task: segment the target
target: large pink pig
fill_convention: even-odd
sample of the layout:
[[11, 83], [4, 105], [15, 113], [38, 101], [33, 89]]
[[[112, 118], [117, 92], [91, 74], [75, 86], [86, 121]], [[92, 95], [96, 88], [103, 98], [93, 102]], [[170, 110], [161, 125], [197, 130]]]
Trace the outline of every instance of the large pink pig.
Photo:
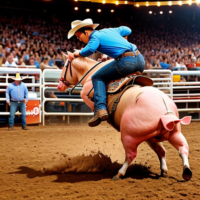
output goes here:
[[[167, 140], [178, 150], [179, 154], [183, 161], [183, 178], [186, 180], [190, 180], [192, 176], [188, 160], [188, 145], [186, 140], [181, 131], [181, 127], [180, 123], [185, 124], [189, 124], [191, 120], [191, 117], [186, 117], [182, 119], [179, 119], [177, 108], [174, 102], [163, 92], [153, 87], [142, 87], [137, 85], [128, 89], [124, 92], [116, 109], [114, 118], [115, 126], [121, 133], [121, 138], [126, 154], [125, 162], [114, 179], [118, 179], [123, 175], [125, 175], [127, 169], [130, 164], [137, 155], [137, 147], [141, 142], [146, 141], [149, 145], [157, 154], [161, 163], [161, 174], [167, 174], [167, 166], [165, 160], [165, 150], [161, 142], [162, 141]], [[86, 96], [92, 87], [91, 73], [82, 82], [83, 88], [81, 95], [82, 98], [89, 107], [93, 110], [94, 103]], [[61, 77], [66, 79], [69, 86], [69, 82], [74, 84], [78, 82], [83, 75], [81, 77], [77, 70], [79, 68], [74, 65], [80, 63], [78, 62], [80, 58], [75, 58], [76, 62], [72, 63], [72, 70], [75, 69], [73, 76], [71, 76], [63, 70]], [[91, 68], [94, 63], [90, 64], [88, 59], [84, 67], [84, 60], [82, 57], [80, 61], [81, 61], [83, 68], [86, 72]], [[62, 88], [62, 82], [60, 82], [60, 88]]]

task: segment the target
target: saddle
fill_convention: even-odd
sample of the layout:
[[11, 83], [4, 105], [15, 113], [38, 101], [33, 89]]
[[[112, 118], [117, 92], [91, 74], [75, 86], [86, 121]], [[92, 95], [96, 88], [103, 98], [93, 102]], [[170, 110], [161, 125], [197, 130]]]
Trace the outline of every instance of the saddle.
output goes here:
[[119, 131], [121, 131], [117, 129], [114, 122], [114, 115], [118, 104], [121, 98], [121, 97], [126, 90], [132, 87], [134, 87], [134, 85], [149, 86], [153, 86], [153, 82], [150, 78], [143, 76], [135, 76], [131, 78], [122, 78], [124, 79], [120, 81], [122, 82], [114, 82], [109, 84], [107, 88], [107, 106], [109, 117], [110, 118], [106, 121], [117, 130]]

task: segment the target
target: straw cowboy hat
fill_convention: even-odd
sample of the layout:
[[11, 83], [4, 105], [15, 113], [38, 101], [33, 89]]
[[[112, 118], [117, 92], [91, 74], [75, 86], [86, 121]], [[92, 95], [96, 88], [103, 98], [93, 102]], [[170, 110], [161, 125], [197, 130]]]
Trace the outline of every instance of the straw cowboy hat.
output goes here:
[[11, 79], [18, 81], [20, 81], [24, 79], [28, 78], [28, 76], [22, 78], [20, 75], [20, 73], [16, 73], [16, 77], [12, 77]]
[[86, 19], [82, 21], [80, 20], [76, 20], [71, 23], [71, 29], [68, 34], [68, 39], [70, 39], [80, 28], [85, 27], [90, 27], [94, 29], [98, 26], [100, 25], [98, 24], [93, 24], [93, 23], [92, 19]]

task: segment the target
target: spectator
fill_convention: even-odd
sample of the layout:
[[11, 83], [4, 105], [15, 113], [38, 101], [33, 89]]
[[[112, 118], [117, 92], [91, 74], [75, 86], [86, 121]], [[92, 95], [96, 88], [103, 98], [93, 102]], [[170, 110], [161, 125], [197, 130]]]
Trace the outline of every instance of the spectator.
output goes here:
[[41, 60], [43, 60], [40, 65], [40, 69], [43, 71], [45, 69], [58, 69], [58, 67], [54, 65], [52, 66], [51, 67], [48, 63], [48, 57], [45, 57]]
[[16, 77], [11, 79], [16, 80], [8, 86], [6, 92], [6, 101], [10, 107], [10, 111], [9, 126], [8, 130], [13, 130], [15, 114], [15, 113], [19, 107], [20, 108], [21, 114], [21, 118], [22, 128], [23, 130], [27, 130], [26, 121], [26, 104], [28, 100], [28, 90], [24, 83], [22, 81], [23, 79], [21, 78], [19, 73], [16, 73]]
[[37, 60], [36, 60], [34, 55], [32, 55], [34, 54], [30, 55], [29, 60], [29, 65], [35, 65], [37, 69], [38, 67], [39, 69], [39, 64]]
[[13, 59], [13, 54], [11, 53], [9, 53], [7, 57], [7, 59], [5, 63], [5, 66], [10, 67], [17, 67], [17, 65]]

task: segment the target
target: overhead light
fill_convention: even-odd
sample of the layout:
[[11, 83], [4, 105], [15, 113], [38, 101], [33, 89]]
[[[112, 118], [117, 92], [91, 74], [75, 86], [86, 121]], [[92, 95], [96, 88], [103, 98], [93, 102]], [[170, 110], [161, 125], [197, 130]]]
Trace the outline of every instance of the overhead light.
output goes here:
[[160, 6], [160, 2], [157, 2], [157, 6], [159, 7]]
[[74, 0], [76, 2], [79, 0]]
[[152, 14], [152, 11], [149, 11], [149, 14]]
[[146, 3], [147, 8], [149, 5], [148, 0]]
[[173, 5], [172, 4], [171, 0], [170, 2], [169, 0], [169, 6]]
[[119, 5], [119, 2], [117, 0], [115, 4], [118, 5]]
[[105, 4], [106, 2], [107, 1], [103, 0], [102, 3]]
[[88, 8], [87, 7], [86, 12], [90, 12], [90, 9]]
[[200, 0], [196, 0], [197, 4], [200, 4]]
[[112, 8], [111, 12], [113, 13], [114, 11]]
[[188, 3], [190, 5], [193, 3], [191, 2], [193, 1], [189, 0]]
[[172, 10], [169, 10], [169, 13], [172, 14]]
[[141, 5], [137, 4], [136, 3], [136, 7], [139, 7]]
[[181, 6], [182, 5], [182, 1], [179, 1], [179, 5]]
[[101, 12], [101, 9], [96, 10], [99, 12]]
[[125, 5], [126, 4], [129, 2], [125, 1]]
[[160, 14], [163, 14], [163, 11], [160, 11]]
[[75, 7], [74, 10], [78, 10], [78, 7]]

